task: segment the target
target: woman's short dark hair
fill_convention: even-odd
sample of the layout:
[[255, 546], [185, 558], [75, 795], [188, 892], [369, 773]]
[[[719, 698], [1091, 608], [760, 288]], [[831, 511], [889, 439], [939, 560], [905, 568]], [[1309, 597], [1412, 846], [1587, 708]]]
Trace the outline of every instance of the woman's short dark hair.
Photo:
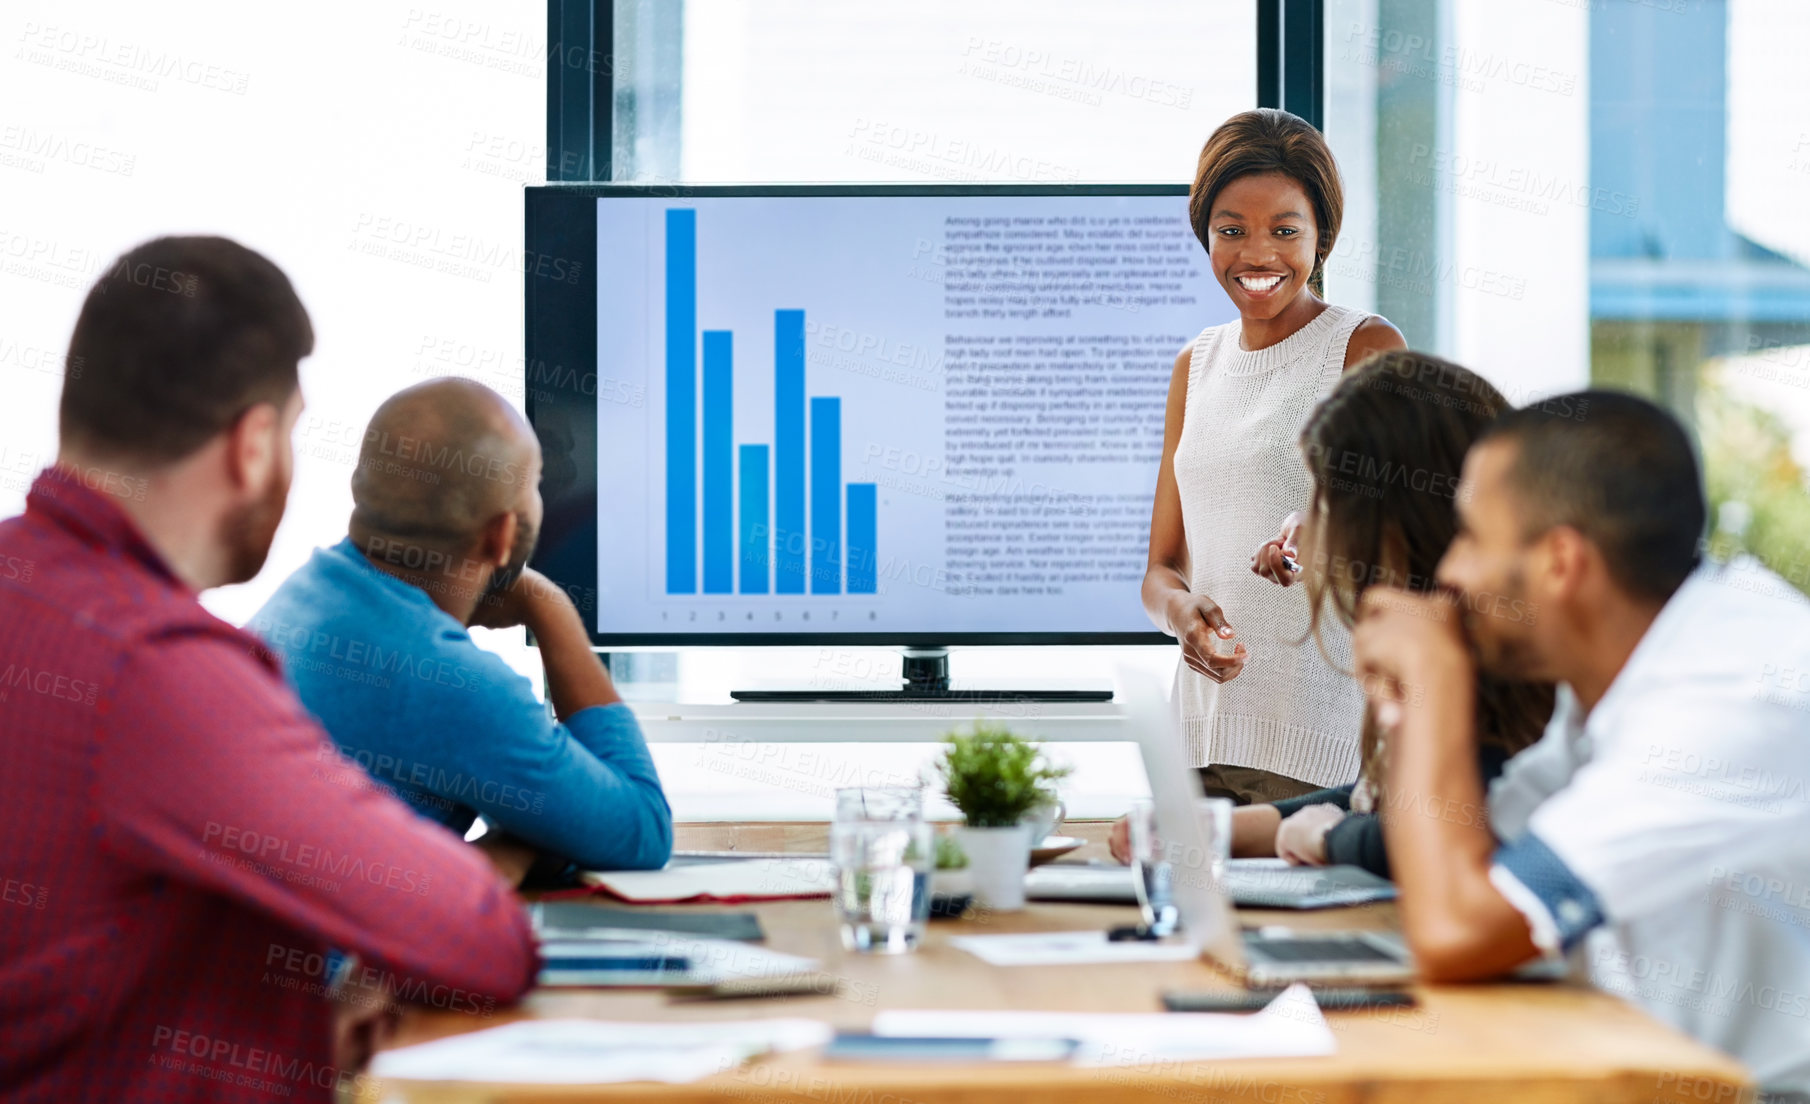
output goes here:
[[[1352, 626], [1362, 592], [1394, 571], [1397, 582], [1418, 593], [1435, 590], [1435, 570], [1457, 532], [1456, 498], [1465, 454], [1511, 406], [1491, 383], [1457, 364], [1424, 353], [1395, 350], [1375, 354], [1347, 373], [1313, 412], [1300, 435], [1300, 447], [1313, 478], [1314, 547], [1301, 549], [1311, 562], [1305, 577], [1310, 607], [1310, 633], [1317, 640], [1326, 605], [1341, 622]], [[1549, 719], [1555, 697], [1552, 684], [1507, 681], [1483, 674], [1478, 683], [1477, 722], [1480, 742], [1513, 754], [1537, 741]], [[1381, 793], [1380, 739], [1367, 715], [1361, 745], [1365, 777]]]
[[222, 237], [165, 237], [142, 244], [120, 257], [89, 291], [72, 335], [60, 409], [62, 440], [96, 456], [155, 466], [188, 456], [258, 403], [285, 404], [297, 389], [299, 361], [313, 350], [310, 318], [284, 273], [266, 257]]
[[1198, 239], [1210, 254], [1212, 247], [1209, 225], [1212, 205], [1220, 191], [1235, 180], [1248, 175], [1278, 173], [1293, 179], [1306, 193], [1313, 208], [1316, 230], [1316, 262], [1309, 284], [1318, 295], [1323, 293], [1324, 264], [1339, 236], [1343, 206], [1342, 185], [1335, 158], [1321, 133], [1304, 119], [1276, 108], [1261, 108], [1235, 114], [1214, 131], [1200, 153], [1189, 202], [1189, 219]]

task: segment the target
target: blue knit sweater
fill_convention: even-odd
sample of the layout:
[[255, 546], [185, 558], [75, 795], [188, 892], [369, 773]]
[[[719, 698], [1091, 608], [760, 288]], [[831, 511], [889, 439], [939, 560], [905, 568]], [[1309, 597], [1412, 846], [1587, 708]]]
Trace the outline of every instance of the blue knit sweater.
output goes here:
[[671, 813], [637, 722], [624, 703], [587, 708], [558, 724], [534, 694], [528, 680], [472, 641], [465, 627], [434, 605], [426, 592], [373, 567], [348, 539], [322, 550], [285, 582], [248, 625], [278, 653], [303, 704], [319, 719], [342, 753], [364, 769], [358, 773], [324, 752], [317, 773], [328, 781], [350, 786], [383, 784], [422, 814], [463, 836], [477, 817], [587, 869], [652, 869], [668, 861], [672, 840]]

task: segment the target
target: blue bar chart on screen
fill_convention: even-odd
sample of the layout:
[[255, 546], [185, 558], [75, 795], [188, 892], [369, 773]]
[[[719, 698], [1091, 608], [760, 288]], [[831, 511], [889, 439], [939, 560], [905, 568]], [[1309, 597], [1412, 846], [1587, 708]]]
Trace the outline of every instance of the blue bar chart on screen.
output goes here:
[[598, 398], [599, 633], [1147, 632], [1138, 598], [1173, 358], [1203, 328], [1232, 316], [1185, 221], [1182, 197], [1167, 195], [690, 196], [683, 199], [637, 195], [597, 198], [597, 373], [627, 383], [648, 402], [631, 407]]

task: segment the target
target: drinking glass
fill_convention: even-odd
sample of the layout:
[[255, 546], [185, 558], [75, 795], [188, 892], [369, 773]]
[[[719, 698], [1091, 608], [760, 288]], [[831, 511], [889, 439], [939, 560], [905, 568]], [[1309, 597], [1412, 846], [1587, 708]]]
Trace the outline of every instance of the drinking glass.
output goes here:
[[1160, 844], [1161, 856], [1167, 860], [1170, 870], [1170, 890], [1172, 894], [1211, 891], [1222, 885], [1230, 854], [1233, 803], [1229, 799], [1201, 797], [1195, 800], [1193, 808], [1199, 827], [1199, 844], [1174, 840]]
[[1172, 867], [1161, 851], [1161, 845], [1156, 833], [1155, 802], [1143, 798], [1132, 805], [1129, 815], [1129, 835], [1135, 890], [1144, 925], [1148, 930], [1165, 934], [1173, 928], [1176, 914], [1171, 887]]
[[1196, 800], [1196, 811], [1208, 849], [1210, 870], [1215, 883], [1222, 883], [1230, 856], [1234, 804], [1230, 799], [1217, 797], [1203, 797]]
[[845, 947], [860, 952], [891, 954], [913, 952], [923, 938], [930, 907], [929, 878], [935, 860], [931, 825], [923, 819], [922, 789], [914, 787], [860, 787], [839, 789], [831, 829], [831, 860], [837, 874], [833, 898]]

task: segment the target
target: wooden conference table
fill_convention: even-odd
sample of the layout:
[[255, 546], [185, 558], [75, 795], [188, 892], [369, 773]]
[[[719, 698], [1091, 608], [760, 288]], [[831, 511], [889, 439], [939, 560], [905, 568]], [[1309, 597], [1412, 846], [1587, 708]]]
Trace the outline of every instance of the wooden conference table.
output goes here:
[[[1304, 1104], [1460, 1101], [1470, 1104], [1730, 1102], [1752, 1098], [1742, 1067], [1613, 997], [1579, 987], [1546, 985], [1417, 986], [1418, 1006], [1326, 1014], [1339, 1046], [1335, 1056], [1309, 1059], [1252, 1059], [1149, 1068], [1080, 1069], [1058, 1064], [829, 1064], [810, 1051], [772, 1056], [689, 1085], [509, 1086], [367, 1080], [360, 1095], [364, 1100], [418, 1104], [599, 1100], [689, 1102], [819, 1101], [831, 1104], [933, 1104], [1122, 1102]], [[882, 1008], [924, 1008], [1157, 1012], [1163, 990], [1231, 988], [1231, 981], [1204, 962], [1038, 968], [990, 966], [947, 944], [952, 934], [1095, 929], [1127, 922], [1122, 906], [1032, 904], [1024, 912], [931, 923], [925, 947], [909, 956], [879, 957], [844, 952], [827, 901], [806, 899], [726, 908], [759, 913], [771, 949], [818, 958], [825, 974], [842, 980], [839, 995], [674, 1003], [658, 992], [536, 991], [520, 1006], [482, 1021], [462, 1013], [412, 1010], [395, 1044], [405, 1045], [529, 1017], [585, 1017], [637, 1021], [740, 1020], [779, 1016], [814, 1018], [848, 1030], [865, 1030]], [[1242, 924], [1281, 923], [1298, 928], [1381, 928], [1396, 922], [1392, 904], [1308, 913], [1240, 912]]]

